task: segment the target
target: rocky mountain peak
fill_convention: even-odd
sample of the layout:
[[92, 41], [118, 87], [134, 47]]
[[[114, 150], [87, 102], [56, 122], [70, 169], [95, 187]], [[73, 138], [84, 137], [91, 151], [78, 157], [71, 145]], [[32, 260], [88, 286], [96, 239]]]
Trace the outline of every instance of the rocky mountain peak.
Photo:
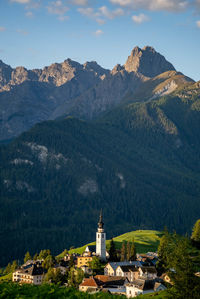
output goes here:
[[150, 46], [146, 46], [143, 49], [136, 47], [132, 50], [131, 54], [128, 58], [124, 66], [127, 72], [135, 72], [143, 74], [145, 76], [150, 77], [154, 77], [166, 71], [173, 70], [175, 70], [174, 66], [169, 62], [160, 53], [156, 52], [154, 48]]
[[111, 74], [115, 75], [116, 73], [124, 70], [124, 66], [122, 66], [119, 64], [118, 64], [112, 69]]

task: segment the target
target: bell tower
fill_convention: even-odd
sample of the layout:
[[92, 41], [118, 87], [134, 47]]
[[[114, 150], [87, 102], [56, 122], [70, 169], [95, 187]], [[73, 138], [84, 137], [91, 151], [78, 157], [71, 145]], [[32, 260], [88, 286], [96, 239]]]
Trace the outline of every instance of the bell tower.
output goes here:
[[102, 214], [102, 210], [101, 210], [99, 218], [98, 227], [96, 234], [96, 255], [103, 261], [107, 260], [106, 259], [106, 234], [103, 227], [104, 226]]

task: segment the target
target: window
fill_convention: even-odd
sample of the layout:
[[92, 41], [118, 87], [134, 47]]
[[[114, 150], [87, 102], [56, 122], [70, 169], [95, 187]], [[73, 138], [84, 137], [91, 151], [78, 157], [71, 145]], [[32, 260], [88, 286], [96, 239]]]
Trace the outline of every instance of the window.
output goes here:
[[98, 234], [98, 238], [100, 238], [100, 234]]
[[102, 238], [104, 238], [104, 234], [102, 234]]

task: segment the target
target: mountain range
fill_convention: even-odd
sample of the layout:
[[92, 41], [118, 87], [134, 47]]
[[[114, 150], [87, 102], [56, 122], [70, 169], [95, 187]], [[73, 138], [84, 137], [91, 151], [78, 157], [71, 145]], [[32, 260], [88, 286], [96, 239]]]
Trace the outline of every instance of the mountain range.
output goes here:
[[[142, 49], [135, 47], [123, 66], [117, 65], [110, 71], [101, 67], [95, 62], [87, 62], [83, 65], [77, 62], [68, 59], [61, 63], [55, 63], [41, 70], [40, 69], [28, 70], [23, 67], [18, 67], [14, 69], [0, 61], [0, 141], [14, 138], [37, 123], [45, 120], [56, 119], [65, 115], [72, 115], [86, 119], [93, 119], [113, 108], [123, 101], [124, 97], [131, 94], [133, 96], [148, 86], [148, 93], [151, 92], [153, 97], [169, 93], [174, 90], [181, 84], [193, 81], [175, 70], [174, 66], [151, 47], [146, 46]], [[148, 84], [152, 85], [153, 89], [149, 88]], [[164, 72], [164, 76], [157, 77]]]
[[25, 131], [11, 142], [0, 146], [0, 223], [1, 231], [0, 264], [5, 264], [9, 260], [22, 257], [28, 249], [32, 254], [41, 249], [50, 248], [55, 254], [71, 246], [77, 246], [94, 240], [99, 212], [102, 207], [104, 216], [108, 238], [135, 229], [151, 229], [162, 230], [166, 224], [171, 231], [175, 229], [180, 233], [189, 233], [195, 221], [199, 218], [200, 206], [199, 198], [200, 194], [200, 134], [199, 130], [200, 118], [200, 82], [196, 82], [177, 71], [166, 59], [151, 47], [139, 48], [135, 47], [123, 66], [118, 65], [111, 71], [105, 70], [93, 62], [82, 65], [70, 60], [39, 70], [28, 71], [24, 69], [20, 71], [14, 70], [3, 64], [1, 71], [1, 85], [0, 102], [2, 114], [7, 116], [1, 122], [1, 140], [10, 139]]

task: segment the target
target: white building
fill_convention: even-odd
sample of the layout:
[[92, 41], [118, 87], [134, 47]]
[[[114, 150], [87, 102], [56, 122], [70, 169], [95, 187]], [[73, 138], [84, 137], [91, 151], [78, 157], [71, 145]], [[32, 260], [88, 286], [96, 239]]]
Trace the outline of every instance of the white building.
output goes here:
[[104, 231], [104, 227], [103, 229], [104, 224], [102, 218], [102, 211], [101, 211], [99, 220], [98, 225], [98, 229], [96, 233], [96, 254], [102, 261], [106, 261], [106, 233]]
[[142, 294], [147, 294], [164, 290], [166, 289], [166, 287], [160, 283], [156, 282], [155, 280], [137, 279], [131, 283], [127, 283], [126, 286], [126, 297], [128, 298], [135, 297]]
[[42, 267], [38, 265], [34, 264], [29, 264], [31, 265], [28, 265], [16, 270], [13, 274], [12, 279], [13, 282], [16, 282], [28, 284], [40, 285], [42, 282], [44, 275], [44, 271]]

